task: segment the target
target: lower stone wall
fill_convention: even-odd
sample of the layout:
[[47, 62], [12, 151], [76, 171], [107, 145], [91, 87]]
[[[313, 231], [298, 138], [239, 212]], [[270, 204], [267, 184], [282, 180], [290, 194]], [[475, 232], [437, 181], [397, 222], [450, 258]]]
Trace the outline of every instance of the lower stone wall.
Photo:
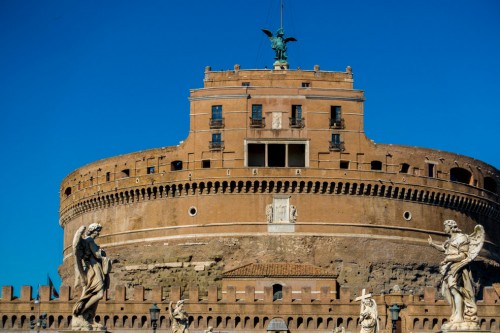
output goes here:
[[[341, 287], [337, 298], [329, 298], [330, 293], [312, 294], [305, 289], [300, 293], [294, 293], [293, 298], [274, 301], [270, 299], [256, 300], [251, 288], [244, 294], [226, 293], [226, 298], [222, 299], [218, 296], [221, 292], [214, 286], [210, 286], [207, 297], [199, 297], [199, 291], [195, 286], [189, 290], [190, 299], [186, 299], [185, 308], [190, 316], [190, 331], [199, 333], [211, 325], [215, 332], [263, 332], [272, 318], [282, 318], [288, 326], [290, 332], [305, 332], [332, 331], [335, 327], [344, 326], [348, 332], [359, 332], [358, 321], [360, 303], [353, 300], [353, 294], [349, 288]], [[158, 332], [170, 332], [170, 322], [167, 314], [169, 301], [178, 301], [181, 296], [181, 287], [173, 286], [169, 292], [170, 297], [166, 298], [161, 287], [146, 289], [141, 286], [134, 287], [133, 293], [127, 293], [125, 287], [119, 285], [115, 290], [113, 300], [107, 297], [99, 305], [96, 321], [104, 324], [113, 332], [129, 332], [150, 330], [149, 309], [155, 302], [161, 308]], [[30, 320], [36, 320], [41, 313], [47, 313], [47, 330], [52, 331], [66, 329], [71, 326], [71, 309], [78, 296], [68, 287], [63, 286], [60, 291], [60, 299], [50, 300], [50, 290], [48, 286], [43, 286], [40, 291], [40, 303], [36, 305], [31, 297], [32, 287], [23, 287], [20, 297], [13, 297], [13, 287], [7, 286], [2, 288], [2, 296], [0, 300], [0, 331], [11, 332], [28, 332]], [[424, 332], [436, 332], [449, 317], [451, 310], [449, 305], [443, 300], [438, 298], [437, 290], [432, 287], [426, 287], [421, 295], [398, 293], [375, 295], [374, 298], [377, 303], [382, 332], [390, 332], [391, 324], [388, 308], [396, 303], [401, 309], [397, 325], [398, 329], [397, 333]], [[485, 287], [482, 291], [483, 298], [477, 302], [481, 328], [496, 333], [500, 333], [500, 298], [494, 287]]]

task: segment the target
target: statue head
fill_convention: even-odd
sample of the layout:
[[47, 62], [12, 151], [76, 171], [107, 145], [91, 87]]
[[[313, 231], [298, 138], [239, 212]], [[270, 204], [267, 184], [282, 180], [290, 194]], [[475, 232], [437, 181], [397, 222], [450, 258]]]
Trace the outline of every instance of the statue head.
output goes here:
[[461, 230], [459, 229], [457, 224], [456, 221], [452, 220], [445, 220], [443, 224], [444, 224], [445, 230], [448, 229], [451, 231], [456, 232], [461, 232]]
[[102, 226], [98, 223], [91, 223], [87, 229], [87, 235], [91, 235], [96, 232], [100, 232], [102, 230]]

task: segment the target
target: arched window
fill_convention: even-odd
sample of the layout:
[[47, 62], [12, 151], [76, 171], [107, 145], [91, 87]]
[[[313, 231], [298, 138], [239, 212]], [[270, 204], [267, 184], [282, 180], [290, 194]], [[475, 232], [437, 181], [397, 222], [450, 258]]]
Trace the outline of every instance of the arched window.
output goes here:
[[485, 177], [484, 180], [484, 189], [491, 192], [496, 193], [497, 193], [497, 184], [495, 180], [493, 178], [489, 177]]
[[283, 286], [280, 284], [275, 284], [272, 286], [273, 290], [273, 301], [280, 300], [282, 299], [282, 290]]
[[402, 163], [400, 166], [400, 171], [398, 172], [403, 173], [408, 173], [410, 165], [406, 163]]
[[71, 196], [72, 190], [72, 188], [71, 187], [67, 187], [64, 192], [64, 193], [66, 196], [67, 198], [70, 194]]
[[183, 166], [183, 165], [182, 161], [178, 160], [174, 161], [172, 161], [171, 164], [171, 171], [177, 171], [182, 170]]
[[469, 171], [463, 168], [456, 167], [451, 169], [450, 170], [450, 180], [456, 182], [458, 182], [466, 184], [470, 184], [472, 175]]

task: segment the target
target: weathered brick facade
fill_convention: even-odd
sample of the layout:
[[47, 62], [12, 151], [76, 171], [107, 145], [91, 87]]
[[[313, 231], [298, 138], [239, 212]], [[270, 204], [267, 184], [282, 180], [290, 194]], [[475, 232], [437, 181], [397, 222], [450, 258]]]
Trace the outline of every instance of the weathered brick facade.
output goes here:
[[[428, 234], [438, 240], [444, 239], [442, 221], [455, 218], [464, 232], [470, 233], [478, 222], [484, 226], [487, 237], [483, 251], [474, 266], [483, 286], [499, 282], [500, 238], [499, 171], [494, 167], [469, 157], [430, 149], [373, 143], [364, 134], [364, 91], [354, 89], [351, 69], [341, 72], [321, 71], [318, 65], [312, 70], [241, 70], [237, 64], [232, 71], [215, 72], [206, 67], [203, 88], [190, 91], [190, 130], [188, 138], [175, 147], [163, 147], [109, 158], [91, 163], [72, 172], [61, 183], [60, 223], [64, 231], [64, 259], [59, 271], [65, 285], [73, 285], [72, 238], [78, 227], [98, 221], [104, 228], [98, 241], [110, 257], [120, 260], [114, 269], [109, 297], [99, 308], [101, 318], [107, 317], [111, 327], [141, 327], [151, 302], [164, 302], [168, 299], [188, 298], [187, 309], [193, 317], [193, 329], [203, 329], [210, 324], [218, 330], [261, 331], [268, 320], [286, 313], [291, 331], [329, 330], [340, 323], [355, 331], [359, 305], [351, 301], [361, 288], [366, 288], [378, 295], [379, 313], [386, 317], [387, 306], [396, 303], [404, 305], [401, 330], [405, 332], [434, 330], [448, 314], [447, 304], [428, 295], [439, 282], [438, 265], [441, 259], [427, 243]], [[312, 284], [280, 302], [252, 299], [252, 284], [236, 286], [222, 283], [223, 272], [251, 263], [308, 263], [334, 273], [341, 292], [325, 295], [319, 280], [313, 282], [319, 288], [314, 295], [309, 292]], [[498, 332], [498, 295], [486, 287], [479, 314], [485, 321], [481, 326]], [[68, 323], [70, 313], [69, 290], [66, 286], [65, 299], [47, 302], [56, 322]], [[24, 294], [19, 301], [1, 300], [0, 309], [17, 301], [28, 307], [29, 301]], [[387, 294], [395, 285], [401, 286], [402, 295]], [[126, 300], [125, 292], [139, 297], [140, 301]], [[22, 313], [13, 309], [18, 327]], [[144, 302], [144, 289], [150, 294]], [[160, 328], [168, 327], [164, 320]]]

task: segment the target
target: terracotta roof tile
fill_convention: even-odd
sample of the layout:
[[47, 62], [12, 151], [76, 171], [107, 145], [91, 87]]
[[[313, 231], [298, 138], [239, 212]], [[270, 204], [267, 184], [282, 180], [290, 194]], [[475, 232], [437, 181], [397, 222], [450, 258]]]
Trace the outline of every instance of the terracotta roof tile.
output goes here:
[[336, 278], [336, 275], [325, 269], [308, 264], [278, 263], [252, 263], [224, 272], [222, 277], [232, 277], [230, 278], [239, 277], [315, 277]]

